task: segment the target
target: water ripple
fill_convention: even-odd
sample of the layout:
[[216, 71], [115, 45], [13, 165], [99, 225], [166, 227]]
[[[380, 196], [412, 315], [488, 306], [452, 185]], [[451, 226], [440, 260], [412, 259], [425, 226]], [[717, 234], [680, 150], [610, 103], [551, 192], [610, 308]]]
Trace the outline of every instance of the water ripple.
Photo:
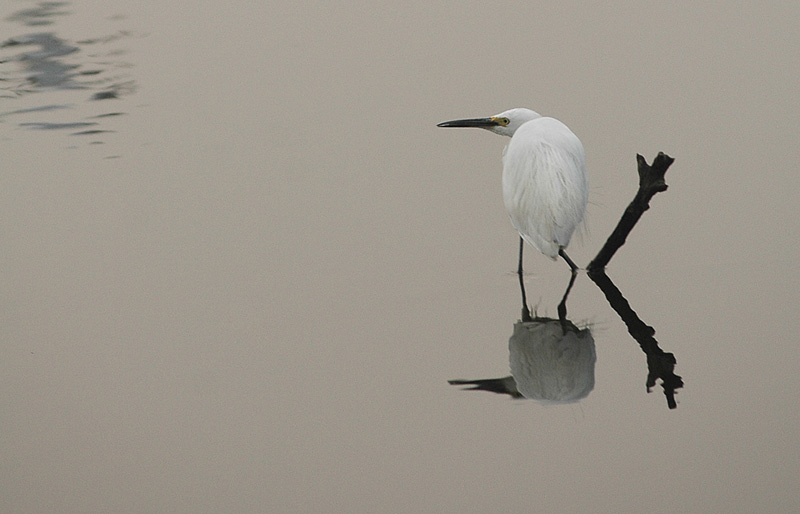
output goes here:
[[[128, 52], [119, 44], [134, 36], [131, 31], [112, 28], [111, 24], [119, 23], [123, 16], [108, 18], [109, 28], [105, 34], [91, 35], [73, 40], [59, 36], [58, 20], [64, 16], [81, 15], [72, 10], [69, 2], [36, 2], [34, 6], [18, 10], [4, 19], [25, 28], [48, 26], [47, 31], [25, 32], [9, 37], [0, 43], [0, 122], [14, 120], [22, 129], [45, 131], [72, 130], [93, 127], [70, 135], [105, 135], [117, 132], [101, 125], [109, 123], [126, 113], [120, 102], [136, 92], [138, 85], [129, 70], [135, 66], [121, 58]], [[105, 105], [106, 101], [114, 108], [98, 113], [94, 104]], [[65, 93], [71, 101], [64, 102]], [[2, 110], [4, 102], [7, 110]]]

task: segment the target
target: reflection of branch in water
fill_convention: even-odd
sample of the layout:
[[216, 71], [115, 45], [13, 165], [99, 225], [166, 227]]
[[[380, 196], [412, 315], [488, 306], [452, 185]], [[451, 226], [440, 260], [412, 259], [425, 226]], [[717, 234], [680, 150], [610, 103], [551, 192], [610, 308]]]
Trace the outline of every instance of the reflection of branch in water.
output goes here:
[[617, 250], [625, 243], [627, 237], [644, 212], [649, 209], [649, 201], [654, 195], [667, 189], [664, 176], [674, 159], [660, 152], [650, 166], [641, 155], [637, 155], [639, 186], [637, 193], [603, 247], [587, 268], [589, 276], [603, 292], [610, 304], [626, 325], [630, 334], [635, 338], [647, 356], [648, 368], [648, 377], [646, 383], [649, 392], [659, 378], [662, 382], [662, 386], [670, 409], [676, 409], [675, 390], [683, 387], [682, 378], [673, 372], [676, 362], [675, 355], [662, 351], [654, 337], [655, 330], [640, 319], [619, 290], [603, 270]]
[[639, 344], [641, 348], [647, 356], [648, 374], [646, 385], [649, 392], [659, 378], [670, 409], [676, 409], [675, 390], [683, 387], [682, 378], [673, 372], [676, 364], [676, 360], [673, 354], [664, 352], [659, 346], [654, 337], [655, 330], [643, 322], [632, 308], [619, 290], [603, 270], [593, 272], [589, 275], [602, 291], [612, 307], [616, 311], [627, 327], [629, 332]]

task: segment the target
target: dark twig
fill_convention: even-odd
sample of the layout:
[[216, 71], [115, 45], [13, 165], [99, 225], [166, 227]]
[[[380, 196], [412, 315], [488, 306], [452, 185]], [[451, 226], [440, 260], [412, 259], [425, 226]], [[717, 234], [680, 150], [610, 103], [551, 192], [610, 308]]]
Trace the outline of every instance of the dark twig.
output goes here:
[[649, 201], [656, 193], [665, 191], [668, 187], [664, 180], [665, 173], [674, 160], [666, 154], [659, 152], [652, 165], [648, 165], [644, 158], [637, 154], [639, 181], [639, 188], [635, 197], [629, 205], [612, 233], [598, 254], [590, 263], [587, 268], [590, 275], [594, 272], [604, 269], [617, 250], [624, 244], [628, 235], [644, 212], [649, 209]]

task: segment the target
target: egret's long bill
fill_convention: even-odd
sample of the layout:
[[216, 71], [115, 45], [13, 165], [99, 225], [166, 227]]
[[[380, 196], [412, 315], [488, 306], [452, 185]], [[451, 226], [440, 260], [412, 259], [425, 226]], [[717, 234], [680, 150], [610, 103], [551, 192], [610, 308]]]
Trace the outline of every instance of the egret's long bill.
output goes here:
[[483, 128], [503, 125], [503, 122], [501, 118], [491, 117], [486, 118], [478, 118], [454, 120], [440, 123], [436, 126], [441, 127], [462, 127]]

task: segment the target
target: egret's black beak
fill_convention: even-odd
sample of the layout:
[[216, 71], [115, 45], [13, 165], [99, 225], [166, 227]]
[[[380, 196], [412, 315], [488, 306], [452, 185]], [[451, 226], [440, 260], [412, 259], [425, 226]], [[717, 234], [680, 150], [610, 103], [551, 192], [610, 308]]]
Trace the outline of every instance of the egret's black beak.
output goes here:
[[476, 118], [472, 119], [466, 119], [456, 120], [439, 123], [436, 127], [472, 127], [485, 128], [497, 126], [501, 124], [494, 118]]

